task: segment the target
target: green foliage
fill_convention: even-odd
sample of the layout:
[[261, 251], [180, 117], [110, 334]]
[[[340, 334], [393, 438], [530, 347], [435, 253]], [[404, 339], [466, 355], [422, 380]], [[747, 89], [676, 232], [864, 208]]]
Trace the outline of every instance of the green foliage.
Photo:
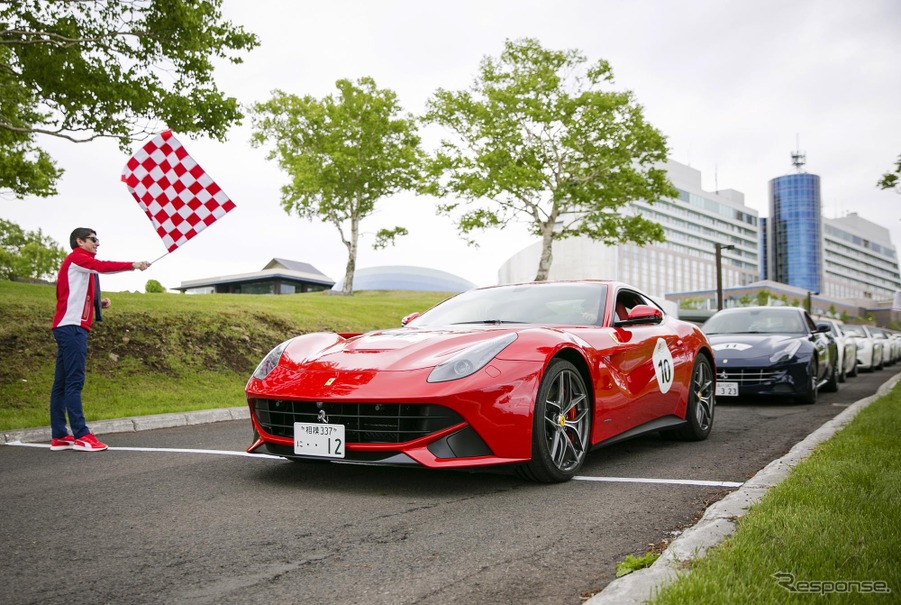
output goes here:
[[616, 566], [616, 575], [617, 578], [627, 575], [635, 571], [649, 567], [659, 558], [660, 554], [652, 551], [641, 557], [636, 557], [632, 555], [627, 555], [624, 561]]
[[166, 291], [165, 287], [157, 280], [151, 279], [146, 282], [145, 288], [145, 293], [165, 293]]
[[[372, 214], [381, 199], [415, 187], [419, 179], [423, 157], [415, 120], [411, 115], [401, 115], [402, 109], [394, 92], [388, 89], [378, 89], [373, 78], [363, 77], [355, 83], [345, 79], [337, 81], [338, 94], [319, 99], [310, 96], [300, 97], [276, 90], [270, 100], [253, 106], [253, 146], [272, 145], [266, 159], [276, 160], [289, 177], [289, 181], [282, 189], [281, 203], [285, 211], [309, 220], [320, 219], [335, 226], [348, 252], [343, 294], [352, 294], [360, 226], [361, 221]], [[408, 231], [403, 226], [378, 231], [374, 247], [383, 247]]]
[[257, 37], [221, 18], [221, 0], [125, 0], [113, 2], [48, 2], [40, 0], [22, 0], [0, 3], [0, 191], [7, 189], [18, 197], [55, 195], [55, 183], [62, 172], [37, 142], [38, 133], [84, 143], [99, 137], [114, 137], [125, 151], [132, 141], [160, 130], [160, 123], [179, 133], [204, 133], [221, 141], [232, 124], [239, 123], [242, 116], [236, 99], [224, 96], [213, 81], [212, 57], [222, 57], [239, 64], [241, 60], [234, 51], [248, 51], [259, 44]]
[[765, 290], [758, 290], [756, 294], [756, 301], [757, 305], [762, 306], [766, 306], [771, 298], [771, 294]]
[[[90, 420], [244, 405], [243, 387], [255, 366], [271, 348], [290, 337], [316, 331], [357, 332], [400, 326], [401, 319], [413, 311], [423, 311], [446, 298], [447, 294], [431, 292], [359, 292], [353, 298], [316, 293], [279, 296], [232, 294], [148, 296], [138, 293], [104, 291], [113, 304], [104, 314], [104, 321], [92, 329], [89, 341], [85, 391], [86, 411]], [[55, 292], [53, 286], [0, 281], [0, 350], [4, 351], [0, 371], [0, 430], [48, 425], [47, 408], [53, 377], [56, 347], [49, 325], [54, 312]]]
[[631, 241], [640, 245], [663, 240], [663, 227], [623, 208], [634, 200], [651, 202], [678, 194], [659, 165], [668, 156], [665, 137], [648, 123], [631, 92], [612, 91], [613, 74], [606, 60], [586, 67], [587, 60], [578, 50], [556, 51], [543, 48], [535, 38], [507, 42], [499, 59], [486, 56], [471, 89], [453, 92], [439, 89], [429, 102], [424, 121], [441, 125], [454, 134], [454, 140], [445, 139], [429, 162], [424, 192], [451, 199], [438, 208], [449, 215], [460, 211], [456, 226], [465, 237], [474, 230], [503, 227], [514, 221], [527, 222], [531, 233], [542, 238], [543, 248], [536, 279], [546, 279], [551, 265], [552, 241], [582, 235], [609, 244]]
[[39, 228], [36, 232], [25, 231], [15, 223], [0, 219], [0, 279], [10, 280], [17, 279], [37, 279], [53, 277], [66, 256], [66, 251], [53, 239], [43, 235]]
[[739, 305], [744, 307], [747, 306], [751, 306], [752, 303], [754, 299], [748, 294], [742, 296], [738, 299]]
[[896, 162], [894, 170], [886, 173], [883, 175], [877, 184], [880, 189], [891, 189], [899, 186], [899, 179], [901, 179], [901, 155]]
[[706, 299], [699, 297], [695, 297], [693, 298], [688, 298], [682, 299], [678, 301], [679, 306], [681, 309], [692, 310], [697, 310], [705, 307]]

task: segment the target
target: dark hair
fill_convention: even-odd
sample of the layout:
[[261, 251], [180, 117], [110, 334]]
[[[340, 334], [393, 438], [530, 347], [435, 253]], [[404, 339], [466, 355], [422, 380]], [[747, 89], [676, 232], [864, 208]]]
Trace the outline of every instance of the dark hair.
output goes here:
[[93, 229], [87, 228], [77, 228], [70, 234], [70, 245], [73, 250], [78, 248], [77, 239], [85, 240], [89, 235], [96, 235], [96, 233]]

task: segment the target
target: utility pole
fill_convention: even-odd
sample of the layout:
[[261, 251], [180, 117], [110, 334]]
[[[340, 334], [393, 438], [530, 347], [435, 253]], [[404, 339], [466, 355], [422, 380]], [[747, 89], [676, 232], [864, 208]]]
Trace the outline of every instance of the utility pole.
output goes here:
[[715, 243], [716, 278], [717, 300], [717, 309], [718, 311], [722, 310], [724, 305], [723, 300], [722, 273], [722, 250], [730, 250], [736, 247], [733, 245], [726, 245], [718, 243]]

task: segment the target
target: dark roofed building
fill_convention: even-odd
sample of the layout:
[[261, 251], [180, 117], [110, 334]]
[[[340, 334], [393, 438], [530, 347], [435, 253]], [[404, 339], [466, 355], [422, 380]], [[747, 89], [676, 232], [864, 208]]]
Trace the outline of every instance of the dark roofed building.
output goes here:
[[258, 272], [217, 277], [186, 281], [175, 289], [183, 293], [196, 294], [221, 293], [250, 294], [289, 294], [330, 290], [335, 282], [308, 263], [277, 258], [273, 258]]

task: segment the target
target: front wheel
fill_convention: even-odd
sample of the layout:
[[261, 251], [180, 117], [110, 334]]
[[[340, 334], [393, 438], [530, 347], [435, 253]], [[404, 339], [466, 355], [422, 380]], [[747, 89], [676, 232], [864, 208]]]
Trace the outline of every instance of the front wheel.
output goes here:
[[808, 373], [807, 382], [808, 388], [807, 392], [801, 395], [800, 399], [801, 403], [811, 405], [817, 403], [818, 393], [818, 367], [816, 361], [812, 361], [808, 368]]
[[549, 483], [566, 481], [572, 478], [581, 467], [589, 449], [591, 415], [590, 401], [583, 377], [573, 364], [563, 359], [554, 359], [550, 363], [540, 384], [534, 408], [532, 450], [532, 459], [518, 468], [520, 475], [529, 480]]
[[699, 441], [707, 438], [712, 428], [715, 409], [715, 386], [712, 367], [707, 357], [699, 354], [694, 363], [686, 410], [686, 424], [677, 428], [665, 432], [666, 436], [685, 441]]

